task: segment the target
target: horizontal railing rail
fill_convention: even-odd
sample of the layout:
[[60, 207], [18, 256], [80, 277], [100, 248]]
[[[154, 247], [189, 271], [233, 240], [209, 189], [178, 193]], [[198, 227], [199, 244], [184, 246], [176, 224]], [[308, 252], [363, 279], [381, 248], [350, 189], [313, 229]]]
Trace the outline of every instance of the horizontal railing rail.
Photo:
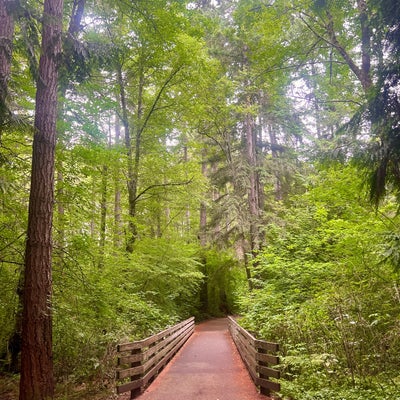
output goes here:
[[129, 343], [121, 344], [117, 346], [118, 362], [117, 377], [117, 382], [128, 381], [117, 385], [117, 395], [131, 390], [131, 400], [142, 392], [142, 391], [171, 359], [192, 334], [194, 330], [194, 316], [146, 339]]
[[280, 379], [280, 372], [277, 370], [270, 367], [275, 366], [279, 364], [279, 357], [275, 355], [279, 350], [279, 344], [256, 339], [255, 337], [239, 325], [233, 317], [228, 317], [229, 323], [229, 329], [234, 342], [248, 370], [253, 381], [260, 389], [260, 393], [268, 395], [273, 391], [276, 392], [280, 391], [280, 384], [277, 382], [269, 380], [271, 378]]

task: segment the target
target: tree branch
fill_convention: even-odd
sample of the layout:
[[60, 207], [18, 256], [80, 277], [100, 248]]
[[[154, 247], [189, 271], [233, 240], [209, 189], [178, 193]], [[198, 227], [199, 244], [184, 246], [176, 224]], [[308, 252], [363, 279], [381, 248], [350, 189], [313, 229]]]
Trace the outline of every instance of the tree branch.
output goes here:
[[[22, 237], [26, 235], [26, 232], [23, 232], [23, 233], [19, 235], [19, 236], [9, 243], [7, 243], [4, 247], [0, 248], [0, 252], [2, 252], [7, 248], [14, 244], [15, 243]], [[0, 260], [3, 261], [5, 260]]]
[[164, 92], [168, 85], [183, 67], [184, 66], [180, 66], [175, 70], [173, 70], [160, 89], [149, 111], [146, 116], [142, 126], [140, 127], [139, 136], [144, 131], [153, 113], [156, 109], [157, 105], [160, 100], [162, 93]]
[[136, 196], [134, 200], [135, 202], [137, 201], [145, 194], [149, 191], [155, 188], [173, 186], [182, 186], [190, 184], [193, 180], [194, 179], [193, 177], [187, 181], [183, 182], [176, 182], [161, 184], [154, 184], [149, 186], [142, 191]]
[[3, 263], [13, 264], [15, 265], [24, 266], [24, 262], [19, 262], [2, 259], [0, 259], [0, 262]]
[[[359, 68], [346, 50], [339, 42], [334, 29], [333, 18], [332, 14], [328, 11], [326, 12], [328, 19], [327, 23], [323, 24], [319, 24], [325, 31], [329, 38], [327, 38], [318, 32], [311, 25], [300, 13], [299, 17], [307, 27], [316, 37], [325, 42], [334, 48], [339, 53], [351, 70], [355, 75], [365, 90], [367, 90], [371, 85], [370, 78], [363, 73], [362, 69]], [[310, 17], [310, 16], [303, 12], [303, 15]]]

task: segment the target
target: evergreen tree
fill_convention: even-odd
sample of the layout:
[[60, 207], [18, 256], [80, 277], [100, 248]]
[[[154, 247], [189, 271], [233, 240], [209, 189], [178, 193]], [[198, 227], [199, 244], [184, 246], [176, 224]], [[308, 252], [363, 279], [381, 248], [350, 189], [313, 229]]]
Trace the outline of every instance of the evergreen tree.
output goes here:
[[53, 398], [54, 388], [52, 344], [52, 222], [54, 195], [54, 176], [57, 110], [58, 69], [61, 52], [61, 38], [63, 7], [63, 0], [48, 0], [44, 2], [42, 41], [42, 52], [39, 65], [39, 78], [37, 84], [31, 182], [27, 239], [26, 248], [23, 293], [22, 344], [20, 395], [20, 400], [41, 400]]

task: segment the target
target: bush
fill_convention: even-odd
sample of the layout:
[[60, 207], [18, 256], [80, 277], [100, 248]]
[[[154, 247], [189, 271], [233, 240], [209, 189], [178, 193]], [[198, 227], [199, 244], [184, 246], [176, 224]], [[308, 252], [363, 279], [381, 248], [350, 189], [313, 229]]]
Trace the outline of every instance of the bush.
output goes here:
[[392, 242], [385, 242], [387, 227], [379, 215], [369, 213], [369, 207], [356, 199], [356, 193], [342, 187], [338, 176], [347, 172], [335, 170], [334, 180], [328, 171], [320, 185], [297, 197], [280, 221], [274, 223], [270, 244], [259, 254], [254, 264], [253, 273], [256, 290], [242, 296], [240, 302], [244, 325], [262, 338], [280, 343], [282, 360], [282, 395], [292, 399], [389, 399], [400, 398], [400, 388], [398, 380], [398, 361], [400, 357], [399, 327], [400, 303], [398, 295], [398, 273], [387, 260], [398, 260], [392, 255], [398, 250]]

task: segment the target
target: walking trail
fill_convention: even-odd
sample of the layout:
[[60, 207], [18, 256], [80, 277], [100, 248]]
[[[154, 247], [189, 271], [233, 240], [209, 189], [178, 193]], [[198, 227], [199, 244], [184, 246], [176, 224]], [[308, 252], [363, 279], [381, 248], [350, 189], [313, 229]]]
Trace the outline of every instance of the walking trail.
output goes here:
[[269, 398], [258, 393], [242, 361], [228, 330], [228, 319], [215, 319], [197, 325], [193, 334], [177, 354], [142, 395], [138, 396], [138, 400], [268, 400]]

